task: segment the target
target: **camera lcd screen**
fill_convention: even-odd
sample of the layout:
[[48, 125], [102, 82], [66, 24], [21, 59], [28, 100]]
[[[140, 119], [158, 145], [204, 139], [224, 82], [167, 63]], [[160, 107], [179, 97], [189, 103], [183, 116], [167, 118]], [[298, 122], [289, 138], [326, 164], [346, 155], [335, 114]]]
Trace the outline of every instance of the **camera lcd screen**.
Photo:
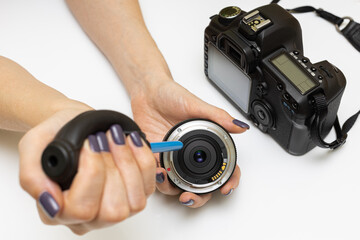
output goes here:
[[307, 92], [311, 89], [317, 85], [314, 82], [308, 75], [304, 73], [303, 69], [299, 68], [299, 66], [294, 63], [289, 57], [289, 56], [284, 53], [280, 55], [271, 60], [271, 61], [278, 69], [284, 75], [295, 85], [302, 95], [303, 94]]
[[247, 114], [248, 113], [249, 101], [251, 85], [251, 81], [250, 77], [245, 74], [232, 62], [212, 44], [209, 44], [208, 49], [208, 75], [209, 79], [213, 81], [221, 90]]

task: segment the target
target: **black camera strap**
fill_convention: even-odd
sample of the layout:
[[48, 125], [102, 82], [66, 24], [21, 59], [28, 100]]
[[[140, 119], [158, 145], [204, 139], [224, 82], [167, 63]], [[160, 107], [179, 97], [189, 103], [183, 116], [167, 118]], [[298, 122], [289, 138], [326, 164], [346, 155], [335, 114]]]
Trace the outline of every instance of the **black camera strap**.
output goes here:
[[[310, 133], [312, 139], [317, 146], [324, 148], [336, 149], [342, 145], [346, 142], [347, 134], [354, 124], [360, 114], [360, 111], [359, 111], [348, 119], [345, 122], [341, 128], [337, 115], [333, 125], [336, 133], [336, 140], [330, 143], [325, 142], [321, 134], [328, 110], [326, 98], [324, 94], [319, 93], [314, 95], [311, 101], [313, 108], [315, 112], [315, 117], [311, 125]], [[317, 9], [311, 6], [303, 6], [292, 9], [286, 9], [291, 13], [299, 13], [314, 12], [320, 17], [326, 20], [335, 25], [336, 29], [360, 52], [360, 24], [356, 22], [350, 17], [339, 17], [333, 14], [322, 9], [321, 8]], [[277, 3], [281, 0], [274, 0], [270, 3]], [[348, 20], [346, 25], [345, 20]]]
[[348, 131], [350, 130], [356, 121], [360, 113], [359, 111], [348, 119], [341, 128], [339, 121], [337, 116], [334, 123], [334, 128], [336, 133], [337, 139], [330, 143], [325, 142], [321, 134], [322, 130], [327, 114], [328, 110], [327, 106], [327, 102], [324, 94], [319, 93], [314, 95], [311, 101], [315, 112], [315, 118], [312, 123], [310, 131], [311, 137], [315, 144], [320, 147], [325, 148], [335, 149], [340, 146], [344, 144], [346, 141]]
[[[336, 29], [360, 52], [360, 24], [356, 22], [350, 17], [339, 17], [335, 15], [320, 8], [317, 9], [311, 6], [302, 6], [292, 9], [286, 9], [291, 13], [302, 13], [313, 12], [317, 13], [318, 16], [326, 20], [335, 25]], [[277, 3], [281, 0], [274, 0], [270, 3]]]

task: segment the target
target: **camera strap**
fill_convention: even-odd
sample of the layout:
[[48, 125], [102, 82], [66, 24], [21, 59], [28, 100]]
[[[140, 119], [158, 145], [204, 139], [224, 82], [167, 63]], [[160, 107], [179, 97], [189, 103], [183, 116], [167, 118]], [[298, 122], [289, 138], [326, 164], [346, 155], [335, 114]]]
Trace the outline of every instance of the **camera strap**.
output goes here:
[[[336, 29], [360, 52], [360, 24], [356, 22], [350, 17], [339, 17], [335, 15], [320, 8], [317, 9], [311, 6], [302, 6], [292, 9], [286, 9], [291, 13], [302, 13], [313, 12], [317, 13], [318, 16], [326, 20], [335, 25]], [[281, 0], [274, 0], [270, 3], [277, 3]]]
[[333, 126], [335, 130], [337, 139], [330, 143], [325, 142], [321, 134], [322, 130], [328, 111], [326, 98], [324, 94], [319, 93], [314, 95], [311, 101], [313, 108], [315, 112], [315, 118], [312, 123], [310, 131], [311, 137], [314, 143], [318, 146], [324, 148], [336, 149], [345, 143], [346, 141], [348, 131], [350, 130], [356, 121], [360, 113], [359, 111], [348, 119], [345, 122], [341, 128], [337, 115]]
[[[356, 121], [360, 113], [359, 111], [348, 119], [341, 128], [337, 115], [333, 126], [335, 130], [337, 139], [331, 143], [325, 142], [321, 134], [324, 123], [327, 115], [328, 109], [326, 103], [327, 102], [324, 94], [320, 93], [314, 95], [312, 101], [313, 106], [315, 113], [315, 118], [311, 126], [311, 130], [310, 131], [313, 142], [318, 146], [324, 148], [336, 149], [345, 143], [346, 141], [348, 131], [350, 130]], [[360, 52], [360, 24], [354, 21], [349, 17], [345, 17], [341, 18], [320, 8], [321, 9], [317, 9], [311, 6], [303, 6], [296, 8], [287, 10], [291, 13], [297, 13], [316, 12], [318, 16], [319, 16], [335, 25], [337, 30], [345, 36], [352, 45]], [[345, 19], [349, 20], [346, 26], [341, 30], [340, 29]], [[280, 0], [271, 2], [279, 2]]]
[[[311, 137], [314, 143], [318, 146], [324, 148], [336, 149], [342, 145], [346, 142], [347, 134], [354, 124], [360, 114], [360, 110], [356, 113], [347, 120], [345, 122], [341, 128], [337, 115], [333, 126], [336, 133], [336, 140], [330, 143], [325, 142], [321, 134], [323, 127], [328, 111], [327, 103], [325, 95], [320, 93], [314, 95], [311, 101], [313, 108], [315, 112], [315, 117], [311, 125], [310, 130]], [[335, 25], [336, 29], [340, 33], [360, 52], [360, 24], [356, 22], [350, 17], [339, 17], [333, 14], [322, 9], [321, 8], [317, 9], [311, 6], [303, 6], [292, 9], [286, 9], [291, 13], [301, 13], [314, 12], [320, 17], [326, 20]], [[274, 0], [270, 3], [277, 3], [281, 0]], [[347, 23], [344, 22], [347, 20]]]

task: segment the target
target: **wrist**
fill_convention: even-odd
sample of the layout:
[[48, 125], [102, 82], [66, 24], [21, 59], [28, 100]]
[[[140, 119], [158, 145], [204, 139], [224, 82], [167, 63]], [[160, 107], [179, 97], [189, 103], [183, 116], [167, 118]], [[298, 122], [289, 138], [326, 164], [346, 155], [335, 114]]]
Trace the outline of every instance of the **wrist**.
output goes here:
[[70, 109], [74, 110], [78, 110], [80, 112], [89, 111], [94, 109], [86, 104], [75, 100], [70, 99], [66, 99], [52, 104], [51, 109], [52, 114], [49, 115], [52, 115], [57, 112]]
[[140, 79], [142, 80], [137, 83], [134, 83], [128, 90], [130, 97], [131, 101], [141, 98], [150, 98], [158, 95], [158, 92], [160, 88], [162, 88], [168, 84], [174, 83], [174, 81], [172, 78], [170, 74], [163, 73], [163, 74], [156, 73], [156, 74], [149, 73]]
[[69, 118], [68, 120], [82, 113], [83, 112], [93, 110], [91, 107], [81, 102], [74, 100], [66, 98], [67, 99], [62, 99], [58, 101], [54, 101], [53, 103], [49, 105], [48, 109], [45, 111], [40, 113], [41, 115], [33, 121], [29, 123], [29, 128], [32, 128], [42, 123], [55, 115], [59, 115], [59, 114], [68, 116], [64, 118]]

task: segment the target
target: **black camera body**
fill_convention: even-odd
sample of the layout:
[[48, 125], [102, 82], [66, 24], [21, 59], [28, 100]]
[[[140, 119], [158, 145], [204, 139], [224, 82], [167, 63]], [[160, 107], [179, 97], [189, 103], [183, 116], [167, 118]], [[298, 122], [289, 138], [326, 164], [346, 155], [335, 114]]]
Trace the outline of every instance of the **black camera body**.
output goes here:
[[276, 4], [269, 4], [246, 13], [237, 7], [228, 7], [221, 10], [219, 14], [211, 17], [211, 21], [205, 32], [204, 62], [205, 68], [205, 73], [208, 78], [247, 118], [252, 120], [259, 129], [267, 133], [273, 138], [289, 153], [295, 155], [302, 155], [313, 149], [316, 145], [311, 137], [311, 127], [314, 121], [315, 111], [313, 104], [313, 95], [319, 93], [325, 94], [326, 99], [325, 106], [328, 110], [326, 118], [321, 127], [321, 137], [325, 137], [329, 132], [334, 124], [342, 95], [347, 81], [341, 71], [327, 61], [312, 64], [303, 54], [302, 34], [299, 22], [287, 11]]

